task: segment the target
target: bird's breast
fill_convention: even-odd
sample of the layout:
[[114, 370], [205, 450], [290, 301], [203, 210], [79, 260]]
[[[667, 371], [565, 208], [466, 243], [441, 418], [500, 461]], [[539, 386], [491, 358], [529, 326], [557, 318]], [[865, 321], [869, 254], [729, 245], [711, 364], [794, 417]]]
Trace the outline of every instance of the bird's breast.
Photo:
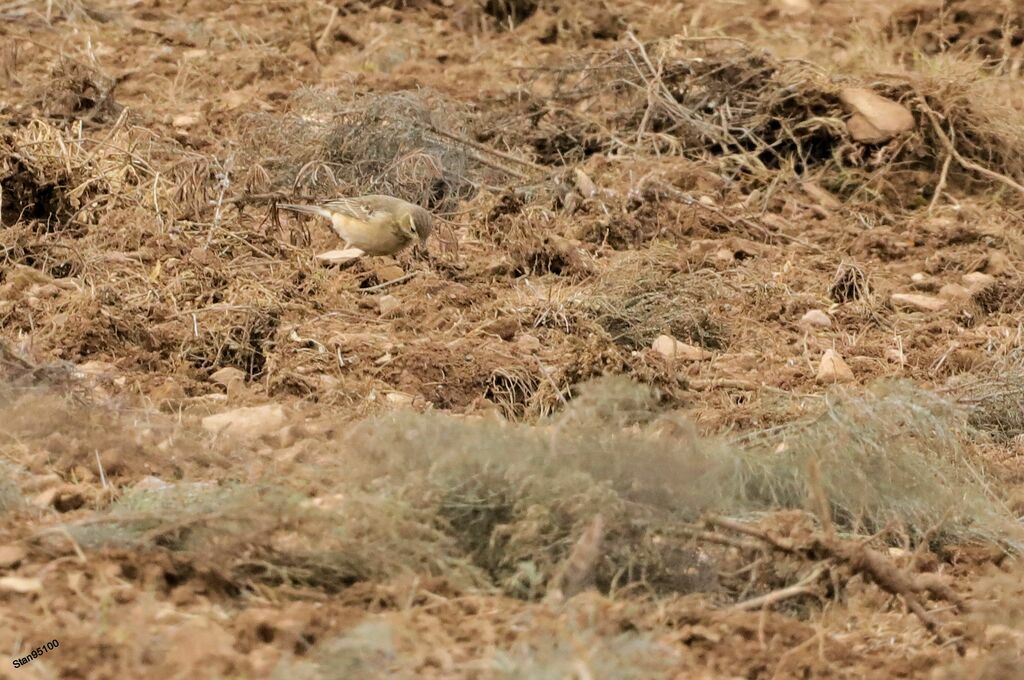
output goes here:
[[332, 219], [332, 225], [337, 233], [352, 246], [360, 249], [369, 254], [392, 254], [404, 248], [411, 240], [408, 236], [393, 226], [390, 220], [363, 221], [339, 214], [333, 214]]

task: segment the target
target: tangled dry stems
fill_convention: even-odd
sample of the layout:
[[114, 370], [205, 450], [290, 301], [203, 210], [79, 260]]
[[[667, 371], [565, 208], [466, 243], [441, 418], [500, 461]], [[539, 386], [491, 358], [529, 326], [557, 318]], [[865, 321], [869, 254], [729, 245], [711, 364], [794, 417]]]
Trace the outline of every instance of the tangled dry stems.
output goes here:
[[[187, 554], [239, 586], [255, 582], [309, 587], [332, 592], [362, 580], [379, 581], [401, 573], [442, 576], [464, 588], [495, 587], [524, 600], [542, 597], [576, 542], [601, 514], [602, 548], [592, 567], [597, 587], [613, 591], [635, 582], [659, 592], [711, 592], [719, 588], [713, 562], [698, 552], [692, 526], [708, 513], [741, 517], [806, 507], [818, 488], [838, 529], [847, 532], [895, 532], [915, 544], [984, 540], [1019, 546], [1010, 518], [964, 453], [963, 421], [946, 401], [918, 390], [883, 385], [864, 396], [833, 401], [819, 420], [737, 447], [698, 435], [689, 424], [661, 413], [656, 394], [618, 378], [583, 386], [563, 412], [535, 426], [425, 414], [397, 414], [361, 422], [344, 440], [344, 469], [321, 465], [296, 467], [286, 482], [177, 483], [164, 488], [124, 492], [104, 514], [68, 527], [82, 546], [125, 546]], [[49, 442], [52, 449], [66, 451], [57, 463], [70, 471], [94, 465], [90, 454], [116, 432], [96, 418], [84, 420], [75, 439]], [[7, 437], [32, 443], [46, 434], [9, 419]], [[107, 474], [114, 485], [126, 473], [127, 459], [107, 459]]]

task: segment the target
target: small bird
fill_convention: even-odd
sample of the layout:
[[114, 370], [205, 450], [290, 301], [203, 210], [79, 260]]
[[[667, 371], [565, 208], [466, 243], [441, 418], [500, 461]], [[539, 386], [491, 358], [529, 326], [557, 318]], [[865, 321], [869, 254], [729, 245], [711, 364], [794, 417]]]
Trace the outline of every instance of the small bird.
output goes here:
[[419, 206], [391, 196], [375, 194], [349, 198], [339, 198], [328, 200], [317, 205], [303, 204], [279, 204], [278, 207], [300, 213], [322, 216], [328, 219], [334, 232], [343, 240], [347, 247], [357, 248], [369, 255], [392, 255], [402, 250], [418, 238], [421, 245], [425, 250], [427, 239], [433, 230], [433, 218], [431, 213]]

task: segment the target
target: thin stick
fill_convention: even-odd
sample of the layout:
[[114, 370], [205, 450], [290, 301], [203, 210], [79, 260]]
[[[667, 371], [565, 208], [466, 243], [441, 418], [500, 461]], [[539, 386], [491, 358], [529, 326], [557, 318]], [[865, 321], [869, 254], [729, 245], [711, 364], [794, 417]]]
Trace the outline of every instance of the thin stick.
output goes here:
[[316, 42], [314, 46], [317, 53], [322, 52], [323, 44], [326, 40], [339, 14], [339, 10], [337, 6], [332, 6], [330, 18], [327, 23]]
[[766, 608], [788, 599], [802, 595], [817, 595], [817, 589], [811, 586], [821, 578], [827, 568], [827, 564], [821, 564], [813, 572], [796, 584], [733, 605], [727, 609], [733, 611], [745, 611]]
[[100, 456], [98, 450], [94, 450], [94, 452], [100, 476], [102, 486], [105, 491], [108, 487], [108, 484], [105, 475]]
[[432, 133], [447, 139], [477, 150], [529, 168], [541, 172], [548, 172], [549, 168], [544, 167], [506, 153], [501, 152], [468, 139], [454, 135], [431, 126], [427, 126], [427, 130]]
[[937, 184], [932, 198], [927, 209], [929, 213], [933, 212], [946, 186], [949, 170], [953, 156], [947, 153], [943, 163], [939, 180]]

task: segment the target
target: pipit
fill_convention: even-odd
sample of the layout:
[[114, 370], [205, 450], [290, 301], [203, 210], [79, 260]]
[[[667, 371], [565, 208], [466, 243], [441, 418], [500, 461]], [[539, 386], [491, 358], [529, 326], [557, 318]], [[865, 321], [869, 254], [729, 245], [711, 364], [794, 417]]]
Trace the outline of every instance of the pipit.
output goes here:
[[330, 199], [317, 205], [303, 204], [279, 204], [278, 207], [296, 212], [324, 217], [328, 219], [334, 232], [343, 240], [347, 247], [357, 248], [369, 255], [392, 255], [404, 249], [418, 238], [421, 246], [425, 250], [427, 239], [432, 231], [433, 219], [430, 213], [419, 206], [400, 199], [384, 195], [367, 195], [359, 197]]

